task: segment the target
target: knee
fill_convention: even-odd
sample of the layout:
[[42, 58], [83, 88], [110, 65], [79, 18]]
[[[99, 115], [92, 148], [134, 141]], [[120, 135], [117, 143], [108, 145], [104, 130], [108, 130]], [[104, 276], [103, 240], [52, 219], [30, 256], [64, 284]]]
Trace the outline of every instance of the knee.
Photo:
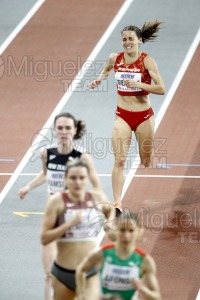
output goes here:
[[123, 169], [124, 168], [126, 159], [123, 157], [118, 157], [120, 158], [116, 158], [115, 161], [115, 168], [119, 169]]
[[141, 158], [141, 162], [143, 166], [147, 168], [148, 167], [151, 165], [151, 158], [149, 157], [143, 157], [145, 158]]

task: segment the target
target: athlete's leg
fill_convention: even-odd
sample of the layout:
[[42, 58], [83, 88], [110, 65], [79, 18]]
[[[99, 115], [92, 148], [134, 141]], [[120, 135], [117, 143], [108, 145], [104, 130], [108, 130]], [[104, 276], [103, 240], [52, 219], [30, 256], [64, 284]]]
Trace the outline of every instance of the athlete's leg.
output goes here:
[[135, 133], [138, 142], [139, 148], [139, 153], [142, 165], [146, 166], [144, 167], [149, 167], [151, 163], [153, 153], [154, 143], [154, 115], [147, 120], [139, 125], [136, 130]]
[[116, 117], [116, 118], [113, 129], [112, 136], [112, 143], [114, 154], [115, 161], [114, 162], [114, 167], [112, 173], [112, 183], [114, 202], [122, 203], [121, 202], [121, 197], [124, 181], [124, 168], [126, 160], [130, 145], [132, 135], [132, 131], [128, 124], [122, 119], [120, 117]]
[[54, 242], [51, 243], [45, 246], [42, 246], [42, 258], [43, 266], [45, 274], [45, 300], [51, 300], [52, 298], [52, 281], [51, 268], [56, 256], [56, 243]]
[[53, 291], [54, 293], [53, 300], [74, 300], [75, 298], [75, 292], [68, 288], [56, 278], [52, 275], [52, 281]]
[[85, 299], [90, 300], [99, 300], [100, 290], [99, 275], [97, 274], [91, 277], [86, 280], [86, 284]]

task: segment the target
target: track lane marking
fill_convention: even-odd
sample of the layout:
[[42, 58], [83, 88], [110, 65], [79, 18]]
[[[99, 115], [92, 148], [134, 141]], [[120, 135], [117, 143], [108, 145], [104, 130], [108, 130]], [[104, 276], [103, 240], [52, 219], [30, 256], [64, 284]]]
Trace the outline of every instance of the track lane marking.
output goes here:
[[200, 300], [200, 290], [199, 290], [196, 300]]
[[[176, 179], [182, 178], [186, 178], [200, 179], [200, 176], [196, 175], [159, 175], [150, 174], [146, 175], [134, 175], [134, 177], [143, 178], [178, 178]], [[36, 176], [40, 173], [21, 173], [17, 175], [20, 176]], [[113, 175], [109, 174], [96, 174], [100, 177], [110, 177]], [[0, 173], [0, 176], [11, 176], [15, 173]], [[125, 175], [126, 178], [129, 175]]]
[[[169, 91], [156, 117], [155, 122], [155, 134], [166, 112], [168, 107], [171, 102], [176, 91], [188, 67], [199, 44], [200, 40], [200, 29], [199, 29], [190, 47], [182, 64]], [[133, 178], [134, 177], [140, 163], [139, 155], [137, 155], [131, 169], [126, 178], [123, 189], [121, 198], [123, 199], [124, 196]]]
[[0, 47], [0, 55], [1, 55], [14, 39], [17, 35], [28, 22], [33, 16], [45, 1], [46, 0], [41, 0], [37, 1], [28, 13], [16, 27], [7, 38]]
[[28, 215], [44, 215], [44, 212], [13, 212], [13, 214], [21, 217], [26, 218], [30, 216]]

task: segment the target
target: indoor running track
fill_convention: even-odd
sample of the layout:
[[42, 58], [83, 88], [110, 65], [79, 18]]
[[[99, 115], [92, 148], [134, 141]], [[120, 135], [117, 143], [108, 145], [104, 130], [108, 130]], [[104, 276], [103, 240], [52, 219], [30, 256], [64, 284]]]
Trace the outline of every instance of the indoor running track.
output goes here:
[[[142, 50], [151, 54], [156, 60], [168, 90], [165, 96], [151, 96], [157, 123], [156, 127], [155, 150], [152, 166], [148, 169], [138, 167], [138, 158], [134, 138], [132, 151], [128, 157], [126, 170], [127, 178], [124, 191], [123, 204], [125, 209], [137, 210], [146, 229], [146, 240], [141, 246], [153, 255], [157, 263], [158, 275], [164, 300], [196, 300], [199, 289], [199, 227], [200, 223], [199, 208], [200, 129], [199, 118], [200, 105], [198, 99], [200, 86], [199, 77], [200, 50], [198, 45], [199, 41], [199, 19], [200, 4], [198, 0], [193, 0], [192, 5], [185, 0], [170, 0], [164, 3], [158, 0], [152, 0], [150, 7], [148, 0], [123, 1], [93, 0], [78, 1], [50, 0], [46, 1], [34, 1], [38, 7], [32, 17], [11, 42], [0, 50], [0, 101], [1, 135], [0, 166], [1, 210], [0, 261], [1, 265], [0, 278], [1, 286], [0, 299], [5, 300], [43, 299], [43, 271], [41, 266], [39, 237], [43, 211], [46, 199], [46, 187], [43, 186], [31, 192], [24, 201], [20, 201], [16, 191], [40, 171], [41, 163], [37, 156], [39, 148], [54, 141], [51, 128], [53, 116], [61, 110], [69, 111], [79, 118], [85, 120], [87, 125], [87, 134], [81, 145], [87, 148], [91, 153], [105, 190], [112, 202], [111, 183], [110, 177], [113, 161], [110, 139], [116, 103], [116, 92], [112, 75], [99, 91], [89, 92], [86, 84], [96, 76], [109, 53], [121, 51], [120, 38], [120, 31], [125, 25], [134, 24], [140, 26], [146, 21], [156, 18], [164, 22], [157, 42], [143, 45]], [[34, 3], [29, 0], [29, 6], [20, 8], [20, 4], [12, 11], [6, 1], [3, 6], [13, 31], [19, 22], [19, 16], [23, 17]], [[86, 73], [80, 70], [86, 60], [91, 61]], [[1, 18], [1, 27], [6, 35], [8, 27]], [[37, 145], [31, 146], [35, 137]]]

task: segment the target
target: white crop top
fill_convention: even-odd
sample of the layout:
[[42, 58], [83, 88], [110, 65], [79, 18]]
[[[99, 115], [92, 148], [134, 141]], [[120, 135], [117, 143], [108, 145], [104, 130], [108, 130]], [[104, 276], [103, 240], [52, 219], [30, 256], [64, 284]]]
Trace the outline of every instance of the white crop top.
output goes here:
[[98, 205], [96, 205], [90, 193], [86, 193], [85, 200], [80, 202], [75, 201], [69, 198], [68, 193], [62, 193], [64, 204], [65, 202], [65, 208], [63, 212], [59, 216], [57, 220], [56, 226], [59, 226], [63, 223], [68, 221], [75, 216], [77, 212], [81, 212], [83, 216], [83, 220], [79, 223], [68, 230], [65, 233], [58, 241], [61, 242], [89, 241], [97, 240], [100, 233], [105, 217], [101, 210], [99, 210]]

